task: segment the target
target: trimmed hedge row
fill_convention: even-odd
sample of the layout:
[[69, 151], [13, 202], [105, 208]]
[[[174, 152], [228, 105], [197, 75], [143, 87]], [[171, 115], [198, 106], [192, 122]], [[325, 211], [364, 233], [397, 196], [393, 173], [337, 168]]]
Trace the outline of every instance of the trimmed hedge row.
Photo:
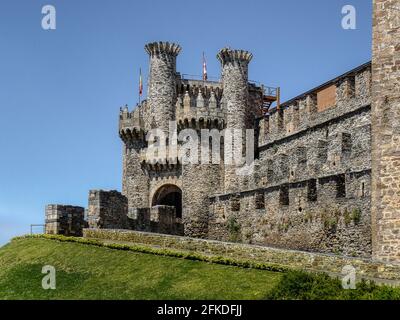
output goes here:
[[199, 261], [217, 264], [240, 267], [243, 268], [248, 268], [278, 272], [286, 272], [292, 269], [274, 264], [263, 263], [259, 263], [248, 260], [242, 260], [217, 256], [209, 256], [192, 252], [185, 252], [174, 250], [159, 248], [154, 248], [141, 245], [132, 245], [112, 243], [105, 243], [98, 240], [76, 237], [69, 237], [61, 235], [39, 234], [34, 235], [27, 235], [13, 238], [12, 242], [21, 239], [42, 239], [53, 240], [63, 242], [70, 242], [112, 249], [128, 251], [172, 257], [185, 259], [188, 260]]

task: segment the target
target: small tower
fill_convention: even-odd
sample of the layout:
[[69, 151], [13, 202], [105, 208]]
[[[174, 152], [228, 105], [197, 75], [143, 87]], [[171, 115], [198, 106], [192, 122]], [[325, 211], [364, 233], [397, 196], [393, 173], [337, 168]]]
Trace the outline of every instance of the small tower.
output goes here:
[[[252, 58], [252, 54], [246, 51], [240, 50], [233, 50], [228, 48], [224, 48], [218, 53], [217, 57], [221, 63], [222, 69], [223, 99], [226, 106], [226, 129], [232, 134], [241, 129], [242, 135], [242, 152], [245, 152], [245, 141], [246, 129], [254, 128], [248, 119], [249, 111], [248, 66]], [[238, 167], [234, 164], [229, 164], [225, 163], [225, 192], [236, 192], [239, 187], [237, 172]], [[225, 161], [229, 155], [226, 151], [225, 156]], [[226, 138], [225, 143], [229, 140]], [[225, 150], [227, 150], [226, 146], [225, 144]]]
[[145, 139], [144, 121], [142, 119], [142, 109], [146, 109], [146, 101], [143, 101], [141, 105], [137, 106], [135, 110], [129, 113], [127, 106], [120, 111], [119, 126], [119, 133], [120, 137], [124, 143], [123, 152], [123, 169], [122, 194], [128, 198], [128, 204], [129, 210], [136, 208], [143, 208], [148, 207], [149, 181], [148, 174], [145, 168], [141, 164], [141, 153], [146, 146]]
[[[148, 86], [147, 101], [151, 119], [150, 122], [151, 127], [155, 127], [167, 132], [169, 126], [169, 121], [174, 120], [175, 115], [176, 95], [176, 58], [181, 50], [180, 46], [176, 44], [167, 42], [154, 42], [145, 45], [145, 49], [150, 57], [150, 66], [148, 82]], [[152, 128], [146, 128], [147, 130]]]
[[372, 227], [373, 258], [380, 260], [400, 262], [400, 149], [399, 145], [400, 137], [400, 22], [400, 12], [398, 0], [374, 0], [373, 27], [372, 94], [372, 204], [371, 209]]

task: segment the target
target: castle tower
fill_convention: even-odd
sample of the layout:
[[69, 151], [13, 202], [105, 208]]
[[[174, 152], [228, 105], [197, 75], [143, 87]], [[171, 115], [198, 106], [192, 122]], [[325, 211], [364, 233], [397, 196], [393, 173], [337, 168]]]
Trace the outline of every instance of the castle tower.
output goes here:
[[148, 202], [149, 190], [149, 179], [147, 171], [141, 164], [141, 152], [146, 145], [145, 140], [145, 132], [141, 114], [141, 107], [136, 108], [133, 112], [129, 112], [127, 106], [124, 109], [120, 111], [119, 128], [119, 135], [124, 143], [123, 152], [123, 171], [122, 194], [128, 198], [128, 206], [130, 210], [134, 208], [144, 208], [149, 206]]
[[373, 29], [372, 94], [372, 204], [371, 212], [372, 226], [373, 257], [379, 260], [400, 262], [400, 63], [400, 9], [398, 0], [374, 0]]
[[150, 123], [151, 128], [158, 128], [162, 130], [167, 131], [169, 127], [169, 121], [174, 120], [176, 100], [176, 58], [182, 48], [179, 45], [167, 42], [154, 42], [146, 45], [145, 48], [150, 57], [150, 66], [148, 82], [148, 88], [147, 99], [150, 116]]
[[[249, 109], [248, 70], [248, 65], [252, 58], [252, 54], [246, 51], [240, 50], [232, 50], [228, 48], [224, 48], [218, 53], [217, 57], [221, 63], [222, 69], [223, 97], [225, 104], [227, 114], [226, 121], [226, 130], [234, 135], [235, 131], [241, 130], [242, 136], [242, 154], [244, 155], [246, 143], [245, 142], [246, 129], [254, 127], [248, 120]], [[229, 164], [225, 163], [225, 192], [231, 192], [238, 191], [239, 185], [237, 172], [238, 166], [234, 164]], [[226, 142], [230, 139], [225, 139], [225, 150], [233, 150], [225, 153], [225, 161], [230, 153], [236, 154], [234, 149], [227, 148]]]

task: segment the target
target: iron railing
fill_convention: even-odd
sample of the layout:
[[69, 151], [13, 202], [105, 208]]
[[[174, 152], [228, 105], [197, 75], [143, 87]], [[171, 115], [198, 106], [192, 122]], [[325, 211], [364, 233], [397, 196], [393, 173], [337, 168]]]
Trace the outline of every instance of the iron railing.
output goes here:
[[[260, 82], [252, 80], [249, 80], [249, 83], [260, 87], [263, 88], [266, 96], [272, 96], [276, 97], [278, 94], [278, 88], [274, 87], [265, 86]], [[184, 80], [189, 80], [204, 81], [202, 76], [201, 75], [181, 74], [181, 79]], [[218, 77], [208, 76], [207, 81], [215, 82], [219, 82], [222, 80]]]
[[262, 85], [262, 87], [264, 91], [264, 95], [267, 96], [277, 97], [278, 95], [278, 88], [274, 87], [270, 87]]
[[31, 224], [30, 227], [30, 234], [32, 235], [34, 234], [34, 230], [32, 229], [40, 227], [42, 228], [42, 232], [40, 233], [45, 233], [45, 225], [43, 224]]
[[[181, 77], [182, 80], [189, 80], [204, 81], [202, 76], [200, 75], [194, 75], [186, 74], [182, 74]], [[207, 80], [206, 81], [216, 82], [220, 82], [220, 78], [211, 76], [207, 76]]]

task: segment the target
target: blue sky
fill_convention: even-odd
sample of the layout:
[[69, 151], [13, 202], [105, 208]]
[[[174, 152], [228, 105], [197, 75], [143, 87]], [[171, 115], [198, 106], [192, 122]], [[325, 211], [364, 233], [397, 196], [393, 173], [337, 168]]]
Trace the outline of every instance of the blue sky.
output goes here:
[[[148, 69], [148, 58], [143, 48], [145, 43], [160, 40], [177, 42], [184, 48], [178, 58], [178, 71], [188, 74], [201, 75], [202, 51], [206, 53], [209, 76], [219, 76], [219, 63], [215, 57], [220, 48], [227, 46], [251, 51], [254, 56], [250, 66], [250, 78], [270, 86], [281, 86], [283, 100], [289, 99], [371, 59], [371, 29], [372, 1], [362, 0], [256, 0], [206, 1], [174, 0], [131, 1], [57, 0], [2, 0], [0, 6], [0, 246], [13, 236], [28, 233], [30, 223], [44, 223], [44, 206], [48, 203], [73, 204], [87, 207], [88, 189], [121, 189], [122, 163], [122, 145], [118, 135], [118, 119], [119, 107], [127, 104], [132, 107], [137, 101], [138, 71], [141, 66], [145, 83]], [[341, 28], [341, 8], [348, 3], [357, 9], [357, 30], [345, 30]], [[41, 29], [42, 7], [47, 4], [54, 5], [57, 11], [57, 29], [52, 31]]]

